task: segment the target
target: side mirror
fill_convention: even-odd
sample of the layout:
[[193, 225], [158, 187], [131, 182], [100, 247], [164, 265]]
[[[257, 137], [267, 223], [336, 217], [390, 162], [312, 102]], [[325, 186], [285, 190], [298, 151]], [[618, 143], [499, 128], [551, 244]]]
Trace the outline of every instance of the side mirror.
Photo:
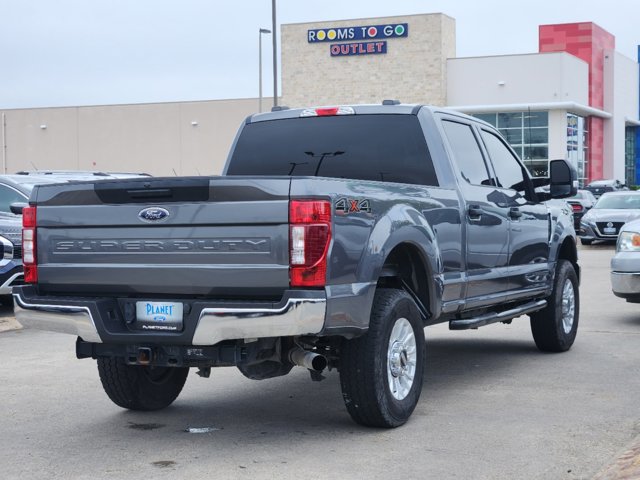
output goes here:
[[577, 170], [569, 163], [563, 159], [559, 159], [557, 160], [551, 160], [549, 164], [550, 180], [550, 192], [551, 198], [561, 199], [573, 196], [577, 193], [578, 187]]
[[10, 204], [10, 211], [16, 215], [22, 215], [22, 212], [24, 208], [28, 206], [28, 203], [20, 202], [15, 202]]

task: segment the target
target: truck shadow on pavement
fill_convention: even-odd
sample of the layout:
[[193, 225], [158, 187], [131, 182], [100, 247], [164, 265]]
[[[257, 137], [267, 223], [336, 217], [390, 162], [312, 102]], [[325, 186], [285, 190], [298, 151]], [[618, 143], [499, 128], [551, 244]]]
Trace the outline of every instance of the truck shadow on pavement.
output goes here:
[[[379, 430], [362, 427], [352, 422], [343, 403], [338, 372], [327, 372], [323, 382], [311, 382], [305, 369], [297, 368], [289, 376], [262, 381], [251, 381], [227, 369], [223, 378], [213, 369], [210, 379], [201, 379], [191, 372], [184, 391], [173, 406], [160, 412], [118, 412], [104, 418], [106, 429], [119, 424], [119, 428], [136, 429], [136, 434], [144, 434], [144, 429], [138, 425], [160, 425], [166, 433], [173, 432], [186, 435], [187, 429], [210, 429], [208, 434], [225, 437], [241, 434], [242, 439], [234, 439], [241, 443], [258, 441], [266, 436], [279, 437], [285, 442], [291, 440], [291, 435], [303, 436], [312, 433], [325, 432], [349, 434], [367, 432], [376, 435], [387, 430]], [[438, 408], [434, 403], [447, 402], [460, 394], [461, 389], [499, 381], [505, 368], [514, 368], [517, 363], [533, 361], [541, 356], [532, 341], [473, 339], [434, 339], [427, 342], [427, 371], [421, 400], [413, 416], [431, 416]]]
[[640, 329], [640, 305], [638, 305], [638, 313], [627, 313], [623, 314], [621, 313], [617, 315], [616, 322], [619, 325], [623, 325], [631, 327], [636, 327]]

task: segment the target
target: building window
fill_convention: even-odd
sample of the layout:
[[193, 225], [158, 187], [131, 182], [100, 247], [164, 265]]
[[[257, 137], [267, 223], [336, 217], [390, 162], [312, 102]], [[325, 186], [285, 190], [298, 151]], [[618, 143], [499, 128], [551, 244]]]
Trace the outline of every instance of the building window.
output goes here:
[[524, 164], [534, 177], [547, 176], [548, 172], [549, 139], [548, 126], [548, 111], [524, 111], [522, 112], [495, 113], [477, 114], [476, 117], [487, 122], [496, 127], [522, 160]]
[[587, 181], [588, 171], [587, 167], [588, 161], [588, 138], [587, 119], [583, 117], [569, 113], [567, 115], [567, 160], [577, 169], [579, 182], [580, 187], [584, 186]]
[[636, 166], [635, 162], [636, 146], [636, 127], [626, 127], [625, 132], [625, 183], [629, 186], [634, 186], [636, 183]]

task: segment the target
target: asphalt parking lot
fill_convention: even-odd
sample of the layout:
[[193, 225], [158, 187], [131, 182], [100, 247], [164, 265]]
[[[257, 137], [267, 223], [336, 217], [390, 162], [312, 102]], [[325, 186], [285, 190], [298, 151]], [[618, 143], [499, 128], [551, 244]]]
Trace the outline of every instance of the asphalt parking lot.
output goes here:
[[[640, 461], [633, 450], [640, 432], [640, 305], [627, 304], [610, 293], [609, 262], [614, 247], [597, 245], [580, 249], [582, 273], [580, 328], [573, 350], [563, 354], [540, 354], [532, 341], [527, 317], [473, 331], [454, 332], [441, 325], [427, 329], [427, 376], [421, 400], [410, 422], [396, 430], [363, 429], [351, 421], [343, 405], [337, 373], [331, 372], [322, 383], [312, 383], [300, 367], [287, 377], [262, 381], [249, 381], [233, 368], [216, 369], [208, 380], [191, 374], [179, 399], [164, 412], [132, 413], [114, 406], [102, 391], [94, 361], [74, 359], [74, 337], [31, 330], [0, 332], [0, 476], [5, 479], [258, 478], [531, 479], [639, 478], [620, 474], [626, 465], [606, 469], [620, 458], [627, 458], [627, 471]], [[11, 312], [5, 306], [0, 320], [10, 323]]]

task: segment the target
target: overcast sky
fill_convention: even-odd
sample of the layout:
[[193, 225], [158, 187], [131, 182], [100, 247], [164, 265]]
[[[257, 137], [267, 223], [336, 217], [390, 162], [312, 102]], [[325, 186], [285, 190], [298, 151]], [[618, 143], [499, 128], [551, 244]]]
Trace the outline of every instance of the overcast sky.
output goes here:
[[[0, 108], [135, 103], [258, 97], [258, 29], [271, 27], [271, 0], [0, 0]], [[442, 12], [456, 19], [457, 55], [461, 57], [537, 52], [539, 24], [593, 21], [616, 36], [616, 50], [633, 59], [637, 59], [637, 46], [640, 42], [640, 0], [510, 0], [386, 0], [349, 1], [345, 0], [277, 0], [278, 24]], [[272, 92], [271, 37], [264, 35], [264, 95]]]

